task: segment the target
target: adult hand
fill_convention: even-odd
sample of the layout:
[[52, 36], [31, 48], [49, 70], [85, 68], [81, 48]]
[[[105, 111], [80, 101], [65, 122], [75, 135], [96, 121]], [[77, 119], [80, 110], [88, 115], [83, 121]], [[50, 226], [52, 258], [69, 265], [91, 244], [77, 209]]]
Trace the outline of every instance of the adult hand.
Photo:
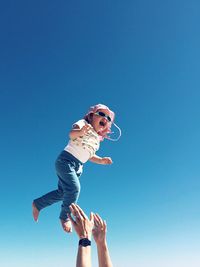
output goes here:
[[94, 239], [97, 244], [104, 243], [106, 242], [106, 236], [107, 226], [105, 221], [103, 221], [101, 217], [97, 214], [93, 214], [94, 223], [94, 227], [92, 231], [93, 237]]
[[76, 204], [71, 204], [70, 206], [70, 210], [74, 218], [69, 214], [68, 215], [69, 218], [76, 232], [80, 239], [85, 238], [89, 238], [87, 239], [91, 240], [92, 231], [94, 224], [94, 222], [93, 213], [90, 214], [90, 220], [80, 207]]
[[102, 220], [102, 219], [98, 214], [94, 214], [94, 223], [93, 236], [97, 246], [98, 255], [99, 267], [113, 267], [110, 255], [109, 256], [109, 251], [108, 246], [106, 240], [106, 231], [107, 229], [106, 222]]

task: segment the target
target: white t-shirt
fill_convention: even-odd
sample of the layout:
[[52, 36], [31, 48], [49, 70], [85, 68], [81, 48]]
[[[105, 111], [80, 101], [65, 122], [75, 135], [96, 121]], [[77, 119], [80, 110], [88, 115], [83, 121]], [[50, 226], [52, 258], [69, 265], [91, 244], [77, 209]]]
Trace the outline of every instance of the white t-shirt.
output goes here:
[[[99, 136], [93, 128], [92, 128], [87, 134], [81, 137], [76, 138], [72, 140], [71, 138], [67, 146], [63, 149], [67, 151], [83, 163], [84, 163], [94, 156], [96, 152], [99, 148], [100, 144], [100, 140]], [[83, 119], [73, 124], [73, 127], [77, 125], [81, 129], [84, 125], [88, 124], [86, 120]]]

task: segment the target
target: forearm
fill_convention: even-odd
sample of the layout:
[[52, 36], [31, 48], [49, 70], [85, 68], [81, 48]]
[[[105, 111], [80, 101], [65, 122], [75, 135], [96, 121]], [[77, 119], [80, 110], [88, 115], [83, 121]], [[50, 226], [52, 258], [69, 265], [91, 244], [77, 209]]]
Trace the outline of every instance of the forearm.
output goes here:
[[102, 161], [102, 157], [100, 157], [96, 155], [93, 156], [93, 157], [89, 159], [91, 162], [99, 164], [103, 164]]
[[108, 247], [106, 242], [105, 242], [101, 244], [97, 244], [98, 257], [99, 263], [99, 267], [113, 267], [109, 253]]
[[83, 247], [84, 246], [79, 246], [78, 251], [76, 265], [76, 267], [91, 267], [91, 246]]

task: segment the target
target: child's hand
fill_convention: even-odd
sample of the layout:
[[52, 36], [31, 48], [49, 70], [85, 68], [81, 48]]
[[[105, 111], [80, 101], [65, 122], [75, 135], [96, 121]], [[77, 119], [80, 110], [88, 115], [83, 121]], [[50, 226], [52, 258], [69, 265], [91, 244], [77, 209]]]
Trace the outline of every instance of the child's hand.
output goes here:
[[87, 125], [84, 125], [81, 129], [75, 126], [70, 132], [69, 136], [72, 140], [85, 135], [86, 134], [93, 128], [90, 124], [85, 124]]
[[80, 131], [80, 134], [83, 135], [87, 134], [93, 127], [89, 124], [87, 124], [83, 126]]
[[101, 164], [106, 164], [104, 165], [110, 164], [114, 163], [113, 162], [111, 158], [109, 157], [105, 157], [101, 159]]

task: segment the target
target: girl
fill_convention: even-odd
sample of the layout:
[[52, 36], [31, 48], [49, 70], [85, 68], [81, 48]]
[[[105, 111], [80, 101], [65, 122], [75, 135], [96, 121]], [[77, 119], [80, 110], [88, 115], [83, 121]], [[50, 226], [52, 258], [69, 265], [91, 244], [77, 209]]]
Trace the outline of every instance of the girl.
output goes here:
[[[70, 211], [69, 206], [73, 203], [77, 203], [80, 191], [80, 185], [79, 178], [82, 172], [83, 164], [89, 160], [92, 162], [99, 164], [112, 164], [112, 159], [109, 157], [100, 157], [96, 155], [96, 151], [99, 149], [100, 143], [105, 138], [115, 141], [119, 139], [121, 135], [121, 130], [114, 122], [115, 113], [106, 106], [102, 104], [97, 104], [99, 105], [92, 106], [89, 111], [84, 117], [84, 118], [73, 124], [72, 129], [69, 134], [70, 139], [67, 145], [58, 157], [55, 163], [56, 171], [58, 178], [58, 189], [50, 192], [34, 200], [32, 204], [33, 216], [34, 220], [38, 221], [39, 214], [40, 210], [59, 201], [63, 201], [61, 206], [60, 219], [63, 230], [69, 233], [72, 232], [72, 227], [71, 222], [67, 216]], [[113, 139], [108, 136], [111, 131], [112, 123], [119, 131], [119, 136], [117, 139]]]

